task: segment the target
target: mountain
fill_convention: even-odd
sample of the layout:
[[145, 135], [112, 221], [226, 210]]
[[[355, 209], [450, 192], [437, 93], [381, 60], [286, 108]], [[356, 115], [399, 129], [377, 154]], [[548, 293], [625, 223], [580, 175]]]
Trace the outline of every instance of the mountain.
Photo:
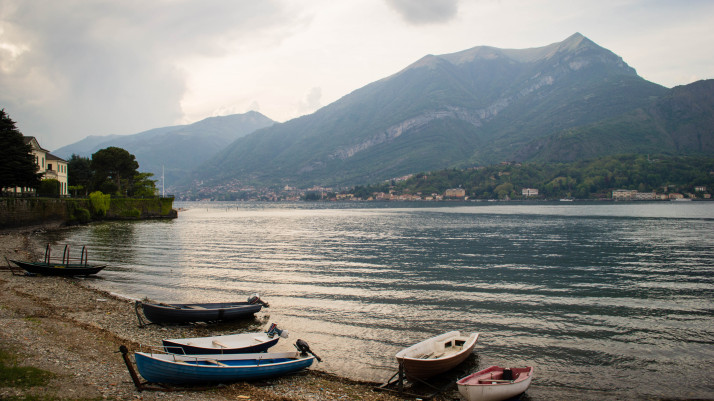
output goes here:
[[647, 106], [630, 111], [619, 116], [581, 127], [576, 127], [542, 138], [537, 139], [520, 149], [514, 156], [513, 160], [572, 161], [582, 159], [592, 159], [602, 156], [614, 154], [613, 150], [626, 149], [628, 153], [654, 154], [662, 153], [667, 154], [710, 155], [714, 154], [714, 80], [703, 80], [688, 85], [676, 87]]
[[233, 185], [280, 186], [288, 185], [302, 187], [313, 185], [333, 186], [363, 184], [429, 170], [487, 164], [509, 160], [537, 139], [618, 116], [627, 111], [646, 108], [656, 99], [667, 94], [669, 89], [643, 79], [618, 56], [578, 33], [561, 42], [533, 49], [504, 49], [482, 46], [456, 53], [438, 56], [428, 55], [397, 73], [355, 91], [310, 115], [272, 126], [239, 139], [195, 170], [193, 179], [207, 186], [229, 183]]
[[167, 185], [171, 185], [186, 176], [189, 172], [234, 141], [259, 129], [272, 125], [274, 121], [260, 113], [253, 111], [243, 114], [208, 118], [192, 124], [158, 128], [132, 135], [91, 136], [73, 144], [58, 149], [52, 153], [68, 160], [72, 154], [89, 157], [98, 150], [111, 146], [123, 148], [135, 155], [142, 172], [152, 172], [156, 178], [161, 177], [163, 168]]

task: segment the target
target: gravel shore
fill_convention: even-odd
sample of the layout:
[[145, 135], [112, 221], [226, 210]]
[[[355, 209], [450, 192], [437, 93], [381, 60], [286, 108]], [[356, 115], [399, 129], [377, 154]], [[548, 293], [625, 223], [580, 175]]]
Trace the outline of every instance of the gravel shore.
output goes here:
[[[300, 373], [275, 379], [253, 382], [242, 382], [224, 386], [217, 386], [207, 390], [185, 389], [178, 391], [137, 391], [118, 350], [120, 345], [126, 345], [130, 351], [138, 350], [141, 345], [158, 346], [162, 338], [194, 337], [211, 335], [211, 327], [139, 327], [132, 302], [86, 286], [86, 279], [14, 275], [6, 268], [0, 271], [0, 349], [17, 355], [17, 365], [30, 366], [53, 372], [54, 376], [47, 386], [23, 388], [0, 388], [0, 399], [29, 396], [48, 397], [40, 399], [68, 399], [219, 400], [400, 400], [390, 394], [372, 391], [375, 383], [357, 382], [309, 369]], [[8, 232], [0, 232], [0, 253], [7, 259], [41, 260], [43, 245], [35, 242], [32, 231], [15, 230]], [[455, 395], [451, 393], [436, 400], [453, 400]], [[3, 258], [2, 265], [8, 266]]]

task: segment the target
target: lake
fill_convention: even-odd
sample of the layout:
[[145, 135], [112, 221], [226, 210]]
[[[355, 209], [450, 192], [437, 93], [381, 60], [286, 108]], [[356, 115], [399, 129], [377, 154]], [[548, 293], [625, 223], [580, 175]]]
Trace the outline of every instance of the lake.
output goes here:
[[383, 382], [398, 370], [394, 354], [405, 347], [442, 332], [457, 330], [481, 333], [467, 370], [492, 366], [535, 366], [535, 378], [528, 395], [537, 401], [577, 394], [583, 399], [616, 398], [714, 398], [714, 202], [588, 203], [582, 202], [526, 203], [475, 202], [471, 203], [258, 203], [176, 202], [180, 217], [171, 221], [112, 222], [79, 227], [47, 234], [50, 241], [88, 246], [90, 260], [110, 265], [90, 285], [133, 299], [149, 298], [164, 302], [245, 300], [255, 292], [271, 305], [246, 327], [261, 331], [272, 321], [291, 332], [287, 346], [300, 337], [325, 361], [313, 368], [356, 379]]

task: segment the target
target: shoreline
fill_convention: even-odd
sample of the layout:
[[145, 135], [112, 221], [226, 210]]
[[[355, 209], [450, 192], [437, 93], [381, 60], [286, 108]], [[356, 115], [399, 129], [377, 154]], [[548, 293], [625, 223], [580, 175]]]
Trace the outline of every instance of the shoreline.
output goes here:
[[[151, 400], [179, 397], [184, 400], [379, 400], [388, 401], [404, 399], [372, 390], [378, 383], [359, 382], [309, 368], [297, 374], [253, 382], [239, 382], [228, 385], [212, 387], [208, 390], [184, 389], [175, 392], [149, 391], [138, 392], [118, 351], [120, 345], [126, 345], [131, 352], [147, 346], [159, 346], [162, 338], [175, 338], [214, 335], [211, 325], [138, 327], [132, 299], [90, 287], [85, 281], [92, 279], [13, 275], [3, 259], [4, 270], [0, 270], [0, 349], [17, 356], [17, 366], [30, 366], [52, 372], [54, 376], [46, 386], [24, 388], [12, 387], [0, 387], [0, 400], [9, 397], [42, 396], [56, 398], [146, 399]], [[0, 231], [0, 253], [5, 258], [26, 260], [39, 259], [42, 246], [33, 240], [32, 235], [36, 227]], [[454, 400], [453, 392], [433, 399]], [[294, 342], [291, 338], [284, 345]]]
[[[294, 401], [350, 400], [396, 401], [414, 398], [374, 390], [380, 383], [350, 379], [316, 369], [316, 365], [295, 374], [271, 379], [214, 386], [207, 390], [187, 388], [170, 392], [137, 390], [118, 350], [121, 345], [128, 346], [130, 353], [152, 346], [159, 346], [164, 338], [201, 337], [234, 332], [257, 331], [267, 326], [268, 320], [248, 323], [253, 329], [247, 330], [226, 324], [181, 326], [157, 326], [139, 327], [132, 298], [95, 288], [90, 285], [92, 278], [73, 278], [13, 275], [3, 259], [0, 271], [0, 351], [16, 355], [17, 366], [30, 366], [52, 372], [55, 376], [46, 386], [28, 388], [0, 387], [0, 399], [32, 397], [43, 399], [65, 399], [162, 400], [179, 398], [183, 400], [237, 400]], [[45, 246], [32, 237], [38, 232], [53, 230], [45, 225], [0, 230], [0, 255], [9, 259], [42, 260]], [[608, 394], [594, 389], [552, 387], [533, 383], [522, 400], [561, 399], [599, 400], [608, 398]], [[443, 393], [433, 397], [434, 401], [461, 400], [454, 385]], [[276, 351], [291, 349], [296, 337], [278, 343]], [[638, 397], [634, 399], [662, 400], [658, 397]]]

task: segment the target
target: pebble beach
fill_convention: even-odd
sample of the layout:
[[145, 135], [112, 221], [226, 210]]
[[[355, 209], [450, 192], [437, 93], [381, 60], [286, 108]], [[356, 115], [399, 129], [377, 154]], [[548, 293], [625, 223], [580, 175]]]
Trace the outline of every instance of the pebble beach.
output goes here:
[[[81, 278], [44, 277], [15, 274], [8, 268], [5, 259], [40, 260], [45, 246], [34, 239], [36, 231], [28, 228], [0, 232], [0, 251], [4, 268], [0, 272], [0, 351], [14, 355], [17, 366], [28, 366], [52, 372], [52, 377], [46, 385], [27, 387], [0, 387], [0, 399], [39, 397], [43, 399], [199, 400], [402, 400], [388, 393], [374, 391], [375, 383], [357, 382], [310, 369], [293, 375], [255, 382], [242, 382], [211, 387], [207, 389], [183, 388], [166, 391], [139, 391], [132, 381], [127, 368], [118, 349], [123, 344], [132, 352], [148, 345], [158, 346], [163, 338], [195, 337], [212, 335], [210, 326], [151, 326], [142, 328], [138, 324], [133, 301], [92, 288]], [[433, 399], [454, 400], [454, 392]]]

